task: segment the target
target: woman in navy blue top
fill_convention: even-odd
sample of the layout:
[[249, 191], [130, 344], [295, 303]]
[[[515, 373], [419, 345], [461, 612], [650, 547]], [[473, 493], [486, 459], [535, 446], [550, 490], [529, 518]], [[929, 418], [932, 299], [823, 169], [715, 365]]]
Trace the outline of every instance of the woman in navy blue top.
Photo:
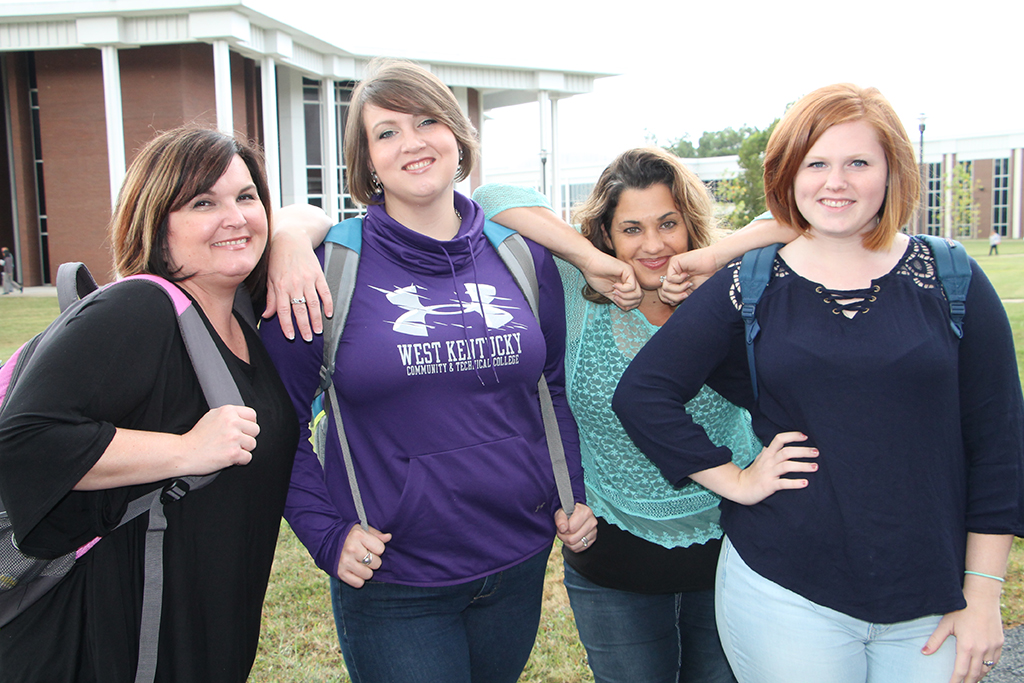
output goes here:
[[[694, 294], [638, 354], [616, 391], [614, 406], [628, 433], [671, 482], [681, 484], [689, 477], [723, 496], [722, 525], [726, 533], [717, 585], [719, 631], [739, 681], [978, 682], [998, 661], [1002, 643], [999, 598], [1012, 536], [1022, 534], [1024, 413], [1011, 332], [1002, 304], [974, 261], [962, 340], [954, 334], [932, 253], [922, 240], [900, 233], [919, 201], [919, 177], [911, 143], [892, 108], [877, 90], [839, 84], [815, 91], [798, 102], [780, 122], [765, 152], [765, 186], [769, 207], [780, 222], [802, 229], [802, 235], [778, 252], [772, 278], [756, 310], [761, 332], [755, 347], [759, 401], [753, 398], [739, 306], [738, 262], [720, 272]], [[752, 412], [754, 428], [767, 447], [750, 467], [740, 471], [726, 449], [715, 447], [681, 407], [705, 384]]]

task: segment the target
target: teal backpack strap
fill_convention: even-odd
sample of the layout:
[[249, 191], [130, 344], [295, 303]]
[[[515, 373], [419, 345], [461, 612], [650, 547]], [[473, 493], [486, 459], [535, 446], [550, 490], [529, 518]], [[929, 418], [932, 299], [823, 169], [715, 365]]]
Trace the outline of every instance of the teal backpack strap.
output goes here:
[[335, 306], [334, 315], [330, 318], [324, 316], [323, 328], [324, 350], [320, 374], [321, 382], [320, 391], [324, 391], [331, 381], [334, 369], [338, 345], [346, 321], [354, 290], [361, 245], [362, 217], [354, 217], [333, 226], [325, 238], [325, 251], [324, 272]]
[[759, 395], [757, 382], [754, 349], [754, 341], [760, 330], [756, 317], [756, 308], [771, 278], [775, 255], [783, 244], [776, 244], [749, 251], [742, 258], [738, 276], [741, 293], [741, 316], [744, 322], [748, 364], [755, 402]]
[[950, 319], [950, 326], [957, 338], [963, 338], [963, 321], [966, 309], [966, 299], [972, 275], [970, 263], [965, 247], [959, 242], [931, 235], [919, 235], [930, 248], [936, 263], [936, 272], [949, 305]]
[[[533, 256], [523, 237], [516, 232], [487, 219], [484, 225], [484, 234], [493, 245], [529, 304], [539, 323], [539, 283]], [[542, 416], [547, 444], [561, 506], [569, 517], [574, 510], [575, 504], [563, 446], [551, 395], [545, 377], [541, 374], [538, 385]]]

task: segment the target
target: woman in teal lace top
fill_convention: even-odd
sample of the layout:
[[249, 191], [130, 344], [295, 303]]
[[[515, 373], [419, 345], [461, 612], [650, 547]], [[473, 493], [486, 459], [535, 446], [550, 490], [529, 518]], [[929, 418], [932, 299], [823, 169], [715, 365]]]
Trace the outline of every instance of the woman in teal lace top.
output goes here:
[[[638, 309], [622, 311], [587, 285], [579, 271], [564, 262], [559, 263], [565, 291], [567, 323], [566, 384], [570, 405], [579, 427], [588, 503], [598, 517], [598, 542], [580, 554], [564, 553], [566, 587], [596, 681], [734, 681], [717, 636], [713, 602], [714, 579], [722, 533], [718, 523], [718, 496], [693, 482], [675, 489], [631, 442], [611, 408], [611, 398], [620, 377], [633, 357], [675, 310], [658, 296], [672, 256], [711, 244], [713, 237], [712, 201], [704, 184], [675, 157], [657, 148], [627, 150], [606, 168], [586, 203], [575, 212], [583, 234], [596, 248], [632, 266], [643, 295]], [[749, 415], [706, 387], [686, 408], [714, 442], [729, 446], [738, 465], [745, 466], [762, 448], [750, 429]], [[538, 214], [515, 207], [546, 206], [544, 197], [528, 189], [485, 185], [473, 195], [489, 216], [514, 228], [535, 220]]]

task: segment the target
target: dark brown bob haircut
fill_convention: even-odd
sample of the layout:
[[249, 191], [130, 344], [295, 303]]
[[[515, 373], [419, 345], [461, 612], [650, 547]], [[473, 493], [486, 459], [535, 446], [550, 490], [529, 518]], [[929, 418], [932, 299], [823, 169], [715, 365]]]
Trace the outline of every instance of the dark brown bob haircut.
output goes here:
[[860, 88], [851, 84], [835, 84], [818, 89], [799, 100], [784, 116], [773, 132], [767, 145], [764, 163], [764, 186], [768, 208], [777, 220], [806, 232], [811, 226], [797, 208], [793, 191], [794, 181], [806, 155], [825, 131], [838, 124], [860, 121], [866, 122], [874, 129], [887, 161], [888, 178], [886, 195], [878, 214], [879, 224], [864, 236], [863, 245], [870, 250], [888, 249], [898, 230], [909, 222], [917, 206], [920, 194], [920, 172], [914, 157], [913, 146], [900, 120], [889, 103], [876, 88]]
[[[696, 249], [710, 245], [717, 237], [713, 212], [713, 201], [705, 184], [676, 156], [661, 148], [649, 147], [631, 149], [621, 154], [604, 169], [587, 200], [575, 208], [572, 219], [580, 225], [581, 233], [602, 252], [616, 257], [610, 238], [612, 222], [623, 191], [629, 189], [643, 190], [660, 183], [669, 189], [687, 229], [689, 248]], [[596, 303], [611, 303], [607, 298], [586, 285], [583, 289], [583, 297]]]
[[424, 68], [409, 61], [377, 57], [368, 64], [366, 75], [353, 92], [344, 135], [344, 155], [347, 168], [349, 193], [354, 200], [364, 205], [380, 204], [382, 200], [374, 198], [375, 192], [371, 178], [368, 142], [364, 118], [364, 108], [368, 104], [384, 109], [412, 115], [427, 115], [446, 125], [453, 132], [462, 153], [461, 168], [454, 180], [461, 181], [468, 177], [478, 160], [479, 146], [476, 130], [462, 111], [453, 93], [441, 80]]
[[143, 273], [157, 275], [172, 281], [186, 281], [192, 274], [183, 274], [181, 265], [170, 263], [168, 244], [168, 217], [198, 195], [211, 190], [237, 155], [245, 163], [267, 215], [268, 227], [267, 246], [255, 268], [244, 281], [251, 294], [259, 294], [265, 286], [269, 257], [271, 210], [268, 187], [262, 154], [253, 146], [214, 130], [195, 127], [183, 127], [162, 133], [144, 146], [129, 168], [119, 194], [109, 230], [116, 277], [122, 277]]

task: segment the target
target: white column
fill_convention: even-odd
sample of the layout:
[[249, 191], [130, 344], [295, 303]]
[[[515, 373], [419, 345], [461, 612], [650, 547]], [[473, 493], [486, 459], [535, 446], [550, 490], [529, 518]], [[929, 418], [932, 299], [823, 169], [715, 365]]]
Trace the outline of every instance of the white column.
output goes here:
[[952, 180], [955, 169], [956, 159], [954, 154], [944, 154], [942, 165], [943, 176], [942, 189], [942, 204], [944, 208], [942, 215], [942, 235], [948, 239], [953, 239], [953, 228], [952, 209], [953, 203]]
[[282, 204], [307, 203], [306, 153], [302, 75], [298, 71], [282, 66], [278, 73], [278, 82], [277, 97], [279, 115], [278, 134], [280, 142], [281, 184]]
[[261, 87], [262, 93], [261, 104], [263, 123], [264, 153], [271, 206], [276, 207], [281, 206], [280, 142], [278, 132], [276, 63], [273, 57], [268, 56], [261, 59]]
[[1009, 199], [1012, 207], [1010, 219], [1011, 223], [1012, 237], [1019, 240], [1022, 236], [1022, 210], [1024, 210], [1024, 149], [1019, 148], [1011, 150], [1012, 160], [1012, 172], [1013, 184]]
[[111, 207], [115, 206], [118, 193], [125, 176], [126, 168], [123, 118], [118, 52], [115, 46], [100, 46], [102, 65], [109, 181], [110, 185]]
[[551, 205], [556, 215], [562, 218], [562, 190], [560, 178], [559, 130], [558, 117], [558, 98], [553, 98], [550, 103], [551, 123], [551, 153], [549, 165], [552, 186]]
[[324, 77], [321, 81], [321, 117], [323, 134], [322, 138], [324, 147], [322, 151], [323, 169], [323, 207], [326, 213], [336, 222], [340, 219], [339, 191], [337, 185], [339, 175], [338, 142], [336, 127], [336, 100], [334, 79]]
[[215, 101], [217, 120], [217, 129], [223, 133], [230, 135], [234, 134], [232, 95], [231, 87], [230, 56], [229, 43], [225, 40], [219, 39], [213, 41], [215, 88]]

